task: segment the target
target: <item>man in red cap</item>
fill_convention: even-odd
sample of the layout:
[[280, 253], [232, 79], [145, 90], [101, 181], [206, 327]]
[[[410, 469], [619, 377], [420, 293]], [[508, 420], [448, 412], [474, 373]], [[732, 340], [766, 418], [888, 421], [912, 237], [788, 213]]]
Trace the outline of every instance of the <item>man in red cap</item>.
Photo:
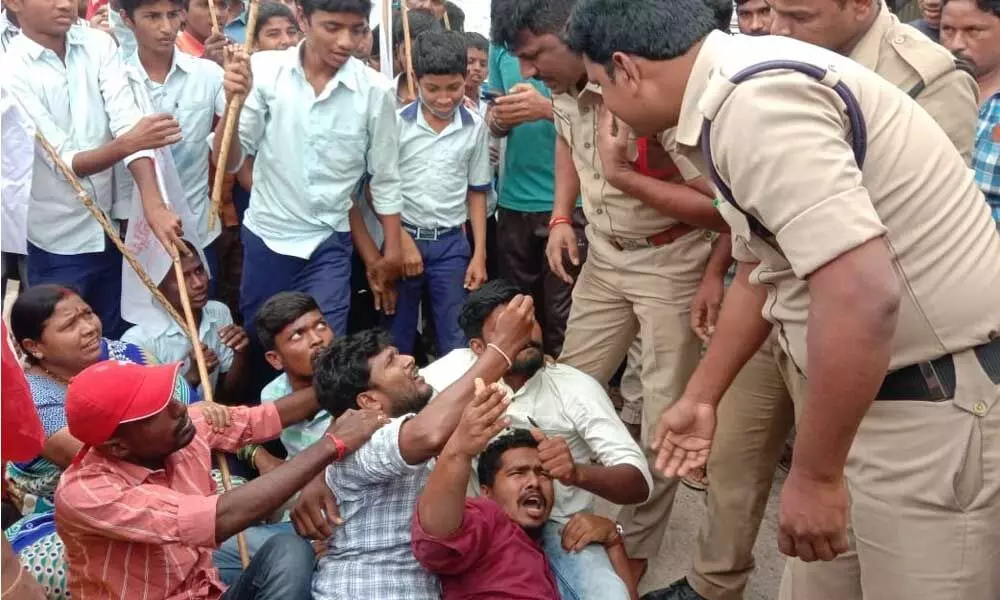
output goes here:
[[212, 562], [212, 548], [275, 511], [327, 465], [346, 456], [366, 441], [386, 420], [374, 411], [352, 411], [337, 419], [322, 439], [274, 471], [229, 492], [217, 496], [210, 472], [212, 450], [233, 451], [246, 443], [266, 441], [277, 436], [283, 427], [305, 419], [318, 409], [312, 390], [304, 390], [260, 407], [190, 407], [179, 400], [188, 389], [177, 364], [147, 367], [108, 361], [89, 367], [71, 381], [66, 398], [66, 414], [70, 433], [86, 445], [65, 473], [55, 496], [57, 529], [66, 547], [70, 591], [74, 597], [173, 599], [309, 599], [315, 553], [304, 540], [288, 533], [273, 536], [255, 555], [238, 580], [226, 590]]

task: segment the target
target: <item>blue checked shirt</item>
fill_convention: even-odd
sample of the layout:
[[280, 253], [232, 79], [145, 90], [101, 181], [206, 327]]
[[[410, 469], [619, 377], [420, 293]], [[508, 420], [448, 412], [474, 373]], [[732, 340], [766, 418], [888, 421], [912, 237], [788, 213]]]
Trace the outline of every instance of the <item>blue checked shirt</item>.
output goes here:
[[335, 493], [344, 522], [327, 542], [328, 552], [321, 558], [313, 578], [313, 599], [318, 600], [438, 600], [441, 594], [438, 579], [420, 566], [412, 553], [410, 525], [417, 499], [423, 488], [430, 471], [428, 464], [408, 465], [401, 455], [398, 440], [401, 426], [412, 414], [395, 419], [376, 432], [370, 441], [346, 459], [327, 468], [326, 483]]
[[980, 109], [972, 160], [972, 165], [975, 170], [976, 181], [984, 194], [994, 219], [1000, 226], [1000, 91], [985, 102]]

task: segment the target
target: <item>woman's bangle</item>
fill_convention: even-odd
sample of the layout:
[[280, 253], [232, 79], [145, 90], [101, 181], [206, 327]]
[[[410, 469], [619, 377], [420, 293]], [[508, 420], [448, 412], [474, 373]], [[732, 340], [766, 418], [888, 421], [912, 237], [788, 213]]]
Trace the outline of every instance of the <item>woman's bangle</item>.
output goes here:
[[335, 437], [330, 433], [328, 432], [323, 435], [327, 438], [335, 445], [337, 453], [336, 457], [334, 459], [335, 462], [342, 460], [345, 456], [347, 452], [347, 448], [345, 442], [339, 438]]
[[503, 357], [507, 364], [508, 369], [512, 368], [513, 364], [511, 358], [498, 346], [494, 343], [487, 343], [487, 347], [493, 349]]
[[561, 216], [557, 216], [551, 218], [548, 224], [548, 230], [550, 231], [556, 226], [562, 224], [572, 225], [572, 221], [569, 217]]

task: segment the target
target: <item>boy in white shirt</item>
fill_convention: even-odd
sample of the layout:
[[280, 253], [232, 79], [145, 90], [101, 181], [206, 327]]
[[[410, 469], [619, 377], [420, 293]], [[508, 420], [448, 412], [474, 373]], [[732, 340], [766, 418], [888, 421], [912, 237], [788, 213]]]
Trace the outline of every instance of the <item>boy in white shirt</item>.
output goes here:
[[[442, 354], [466, 345], [466, 340], [458, 325], [458, 317], [468, 289], [475, 289], [486, 280], [485, 249], [486, 195], [491, 183], [488, 155], [488, 132], [482, 119], [464, 106], [467, 58], [465, 37], [457, 32], [428, 32], [419, 36], [413, 44], [414, 68], [420, 99], [399, 110], [400, 172], [402, 181], [404, 245], [404, 278], [397, 283], [396, 313], [388, 319], [395, 346], [403, 353], [412, 353], [420, 303], [425, 287], [429, 293], [438, 350]], [[471, 248], [463, 230], [467, 219], [471, 222], [475, 245]]]
[[[166, 206], [158, 188], [151, 150], [180, 141], [183, 136], [178, 122], [169, 114], [142, 115], [134, 97], [115, 40], [104, 32], [76, 25], [76, 3], [41, 0], [10, 0], [7, 7], [16, 12], [23, 34], [10, 41], [5, 59], [5, 76], [9, 77], [11, 90], [38, 129], [80, 179], [85, 190], [104, 213], [109, 214], [113, 199], [113, 165], [124, 160], [138, 186], [145, 215], [154, 234], [169, 251], [181, 245], [182, 229], [180, 219]], [[40, 148], [35, 155], [27, 234], [29, 284], [56, 283], [75, 287], [100, 316], [108, 337], [116, 338], [126, 327], [120, 315], [122, 258], [68, 182]]]

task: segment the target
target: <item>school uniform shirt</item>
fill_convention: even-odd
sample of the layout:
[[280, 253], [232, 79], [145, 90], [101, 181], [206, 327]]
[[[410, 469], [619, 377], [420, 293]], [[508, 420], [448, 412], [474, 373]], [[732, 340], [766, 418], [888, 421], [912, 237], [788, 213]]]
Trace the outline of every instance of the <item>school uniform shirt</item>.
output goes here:
[[0, 48], [5, 54], [10, 43], [20, 32], [20, 28], [12, 23], [8, 17], [8, 13], [6, 8], [0, 8]]
[[34, 142], [33, 135], [34, 127], [11, 93], [6, 82], [0, 82], [0, 124], [2, 128], [0, 139], [2, 162], [0, 169], [0, 200], [2, 200], [2, 220], [0, 220], [0, 248], [4, 252], [26, 255], [27, 217], [30, 199], [34, 154]]
[[489, 135], [483, 120], [460, 104], [451, 121], [439, 134], [426, 122], [420, 102], [416, 101], [399, 110], [399, 168], [403, 201], [401, 218], [404, 223], [418, 227], [444, 228], [461, 226], [468, 218], [468, 191], [489, 192], [492, 180], [489, 163]]
[[[159, 364], [182, 362], [181, 375], [186, 374], [192, 369], [196, 369], [188, 354], [192, 348], [186, 332], [173, 319], [165, 320], [166, 326], [140, 324], [131, 328], [122, 336], [122, 340], [139, 346], [151, 354]], [[226, 373], [231, 369], [234, 358], [234, 351], [222, 343], [219, 334], [220, 329], [233, 323], [229, 308], [221, 302], [209, 300], [203, 309], [199, 330], [199, 339], [218, 356], [220, 366], [209, 374], [214, 390], [220, 373]]]
[[[508, 388], [511, 399], [507, 412], [513, 427], [530, 428], [532, 419], [545, 434], [566, 439], [575, 462], [581, 464], [599, 463], [606, 466], [626, 464], [639, 469], [651, 491], [654, 483], [645, 456], [617, 415], [607, 394], [594, 378], [568, 365], [554, 364], [543, 367], [515, 392]], [[421, 370], [421, 375], [437, 393], [457, 382], [475, 364], [477, 357], [471, 349], [462, 348], [453, 351]], [[565, 523], [574, 513], [594, 511], [594, 494], [584, 490], [554, 482], [555, 498], [550, 519]], [[470, 490], [478, 496], [479, 484], [474, 471]]]
[[109, 10], [108, 15], [108, 21], [112, 28], [113, 34], [118, 43], [121, 56], [126, 60], [137, 52], [137, 42], [134, 32], [125, 24], [120, 15], [120, 13], [114, 10]]
[[175, 50], [173, 62], [163, 84], [150, 80], [136, 53], [126, 60], [127, 64], [136, 69], [148, 92], [155, 111], [174, 115], [182, 128], [182, 140], [170, 147], [179, 178], [184, 187], [187, 202], [198, 223], [197, 238], [204, 248], [221, 234], [221, 219], [216, 219], [213, 229], [208, 227], [210, 207], [209, 162], [211, 147], [207, 140], [211, 137], [214, 118], [223, 116], [226, 100], [223, 85], [223, 69], [213, 62], [195, 57]]
[[[884, 237], [892, 252], [893, 265], [900, 278], [902, 293], [889, 371], [967, 349], [989, 341], [1000, 325], [1000, 237], [972, 174], [942, 128], [906, 94], [881, 77], [846, 57], [781, 36], [733, 37], [714, 32], [707, 37], [698, 54], [684, 94], [676, 135], [677, 148], [707, 176], [710, 171], [700, 148], [704, 119], [712, 120], [710, 141], [713, 163], [741, 206], [775, 235], [766, 240], [751, 232], [747, 217], [725, 201], [718, 208], [732, 229], [734, 258], [747, 263], [759, 263], [751, 275], [751, 283], [765, 286], [769, 294], [762, 315], [777, 326], [780, 344], [803, 373], [807, 364], [806, 330], [810, 300], [806, 279], [820, 267], [870, 240]], [[867, 154], [860, 168], [852, 151], [843, 101], [828, 86], [796, 71], [769, 71], [733, 87], [726, 77], [758, 63], [789, 58], [835, 70], [839, 78], [855, 96], [867, 126]], [[765, 139], [777, 152], [760, 153], [758, 143]]]
[[[331, 423], [332, 417], [327, 411], [321, 409], [310, 419], [286, 427], [281, 431], [280, 439], [288, 454], [288, 458], [292, 458], [313, 444], [321, 440]], [[260, 395], [261, 403], [272, 403], [277, 400], [294, 393], [287, 373], [282, 373], [263, 388]]]
[[[127, 75], [114, 38], [100, 31], [75, 25], [68, 30], [65, 60], [23, 35], [13, 38], [5, 58], [5, 70], [10, 78], [12, 92], [36, 126], [69, 167], [78, 152], [96, 149], [131, 129], [143, 116], [129, 85]], [[100, 252], [105, 248], [105, 236], [101, 227], [84, 206], [73, 189], [44, 152], [37, 148], [35, 153], [30, 210], [28, 214], [28, 240], [46, 252], [66, 255]], [[104, 213], [110, 212], [113, 199], [113, 169], [79, 178], [84, 189]], [[126, 165], [139, 158], [152, 158], [152, 151], [141, 151], [124, 158]]]
[[414, 556], [427, 570], [440, 576], [442, 588], [442, 600], [463, 600], [477, 598], [503, 598], [513, 600], [560, 600], [553, 574], [539, 541], [531, 538], [524, 529], [509, 518], [495, 501], [484, 498], [466, 499], [460, 527], [449, 536], [441, 538], [430, 535], [423, 528], [415, 510], [412, 525], [412, 547]]
[[401, 207], [396, 120], [391, 82], [356, 59], [350, 57], [318, 95], [307, 80], [300, 60], [304, 42], [287, 50], [255, 53], [251, 59], [255, 82], [242, 111], [239, 126], [242, 155], [256, 155], [250, 204], [243, 223], [275, 253], [305, 259], [334, 232], [349, 232], [348, 214], [357, 182], [368, 172], [376, 213], [383, 215], [399, 214]]

